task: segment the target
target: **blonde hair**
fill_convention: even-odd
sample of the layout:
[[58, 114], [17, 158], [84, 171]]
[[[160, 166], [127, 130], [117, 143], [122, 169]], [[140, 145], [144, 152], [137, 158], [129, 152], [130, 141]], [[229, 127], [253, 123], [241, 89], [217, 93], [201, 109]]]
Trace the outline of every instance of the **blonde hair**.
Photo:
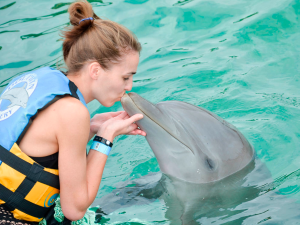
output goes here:
[[[84, 65], [88, 61], [97, 61], [103, 69], [109, 69], [111, 63], [119, 61], [123, 53], [132, 50], [140, 53], [141, 49], [141, 46], [136, 37], [133, 33], [123, 26], [115, 22], [99, 18], [94, 12], [90, 3], [84, 0], [72, 3], [68, 10], [70, 17], [70, 21], [73, 26], [62, 32], [64, 38], [63, 47], [63, 56], [69, 72], [78, 72]], [[89, 19], [81, 21], [83, 19], [87, 18], [92, 16], [93, 20]]]

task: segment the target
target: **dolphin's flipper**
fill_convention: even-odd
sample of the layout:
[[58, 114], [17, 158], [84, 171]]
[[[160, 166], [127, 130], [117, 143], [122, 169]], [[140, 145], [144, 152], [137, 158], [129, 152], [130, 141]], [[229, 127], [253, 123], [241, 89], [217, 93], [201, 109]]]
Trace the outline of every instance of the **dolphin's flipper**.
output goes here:
[[8, 106], [7, 107], [7, 108], [11, 108], [17, 105], [18, 104], [12, 103]]

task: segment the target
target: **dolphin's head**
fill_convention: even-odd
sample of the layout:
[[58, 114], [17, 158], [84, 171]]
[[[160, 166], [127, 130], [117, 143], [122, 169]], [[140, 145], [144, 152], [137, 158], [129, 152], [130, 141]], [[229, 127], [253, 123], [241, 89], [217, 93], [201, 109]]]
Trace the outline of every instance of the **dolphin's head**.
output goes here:
[[176, 101], [171, 101], [161, 102], [155, 105], [144, 99], [136, 93], [130, 93], [124, 95], [121, 101], [123, 107], [130, 116], [139, 113], [144, 115], [143, 119], [137, 122], [138, 126], [147, 133], [146, 138], [158, 161], [161, 171], [167, 174], [186, 181], [196, 183], [206, 183], [219, 180], [232, 174], [244, 168], [253, 158], [254, 150], [242, 134], [233, 126], [205, 109], [184, 102]]
[[27, 106], [27, 102], [20, 101], [20, 106], [24, 108], [28, 107]]

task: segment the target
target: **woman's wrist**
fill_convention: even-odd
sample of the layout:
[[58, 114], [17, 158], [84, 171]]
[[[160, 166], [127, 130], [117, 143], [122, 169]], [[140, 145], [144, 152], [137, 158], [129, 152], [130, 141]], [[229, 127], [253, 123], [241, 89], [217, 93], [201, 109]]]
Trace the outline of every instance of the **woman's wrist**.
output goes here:
[[114, 132], [109, 129], [108, 127], [104, 126], [100, 128], [97, 133], [97, 136], [103, 137], [104, 138], [111, 142], [113, 142], [113, 141], [115, 137]]

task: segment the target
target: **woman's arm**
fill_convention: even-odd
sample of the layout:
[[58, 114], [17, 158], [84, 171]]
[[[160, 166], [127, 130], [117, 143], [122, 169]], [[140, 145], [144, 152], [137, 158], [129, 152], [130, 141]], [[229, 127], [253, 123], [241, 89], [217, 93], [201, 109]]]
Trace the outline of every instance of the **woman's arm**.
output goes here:
[[98, 188], [96, 184], [100, 182], [107, 156], [103, 155], [94, 157], [93, 159], [87, 160], [86, 151], [86, 146], [89, 136], [90, 124], [89, 111], [76, 99], [67, 97], [62, 99], [57, 102], [57, 120], [58, 124], [57, 129], [57, 138], [59, 149], [59, 167], [60, 189], [60, 194], [62, 210], [65, 216], [69, 219], [74, 221], [82, 218], [97, 192]]
[[[74, 221], [82, 218], [88, 208], [94, 200], [97, 194], [100, 184], [105, 164], [108, 156], [92, 149], [86, 157], [86, 145], [90, 135], [90, 118], [88, 110], [77, 100], [72, 98], [64, 98], [55, 103], [57, 106], [57, 138], [59, 149], [59, 166], [60, 188], [60, 194], [62, 210], [65, 216], [69, 219]], [[112, 142], [117, 135], [130, 133], [137, 129], [137, 125], [132, 123], [142, 118], [141, 114], [129, 118], [126, 112], [122, 112], [103, 123], [96, 135], [104, 137]], [[142, 130], [135, 134], [144, 134]]]

